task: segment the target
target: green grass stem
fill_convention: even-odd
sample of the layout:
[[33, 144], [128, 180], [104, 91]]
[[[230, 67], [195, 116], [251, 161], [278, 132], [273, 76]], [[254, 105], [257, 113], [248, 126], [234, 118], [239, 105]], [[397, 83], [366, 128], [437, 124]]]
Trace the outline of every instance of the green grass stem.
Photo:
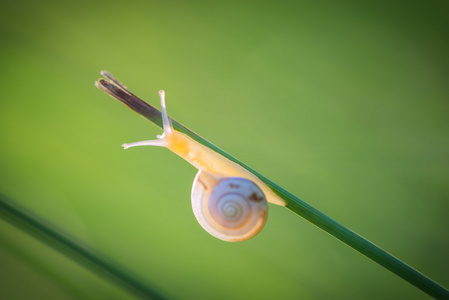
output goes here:
[[145, 281], [95, 250], [78, 240], [64, 232], [58, 229], [40, 217], [22, 207], [4, 195], [0, 194], [0, 216], [13, 225], [23, 230], [48, 245], [67, 256], [81, 263], [86, 267], [112, 280], [142, 299], [166, 299]]
[[[211, 143], [181, 124], [172, 119], [174, 128], [195, 140], [243, 167], [258, 177], [264, 182], [287, 203], [286, 207], [292, 211], [341, 241], [415, 286], [436, 299], [449, 299], [449, 291], [442, 286], [432, 280], [388, 253], [366, 239], [342, 225], [292, 194], [249, 167]], [[107, 79], [100, 79], [95, 83], [98, 87], [142, 116], [162, 128], [162, 123], [161, 112], [157, 109], [140, 99], [132, 93], [122, 84], [106, 71], [102, 71], [102, 75]]]

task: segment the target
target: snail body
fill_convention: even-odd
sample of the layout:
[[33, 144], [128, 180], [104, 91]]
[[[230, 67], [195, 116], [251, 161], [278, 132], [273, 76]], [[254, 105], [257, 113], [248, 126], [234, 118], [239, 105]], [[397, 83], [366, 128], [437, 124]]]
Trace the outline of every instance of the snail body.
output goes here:
[[197, 220], [204, 229], [217, 238], [227, 241], [239, 241], [249, 239], [258, 233], [263, 227], [267, 218], [268, 208], [267, 202], [284, 206], [285, 202], [278, 196], [262, 181], [256, 176], [241, 166], [194, 140], [188, 136], [174, 129], [167, 114], [165, 103], [165, 91], [159, 91], [164, 133], [156, 139], [121, 145], [125, 149], [136, 146], [160, 146], [165, 147], [186, 160], [199, 170], [195, 178], [192, 188], [192, 207]]

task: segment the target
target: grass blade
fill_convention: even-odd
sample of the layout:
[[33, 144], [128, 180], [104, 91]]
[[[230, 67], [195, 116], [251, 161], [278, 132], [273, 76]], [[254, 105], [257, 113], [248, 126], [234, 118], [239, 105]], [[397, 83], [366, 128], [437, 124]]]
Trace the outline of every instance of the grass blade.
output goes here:
[[[195, 140], [243, 167], [258, 177], [264, 182], [277, 194], [287, 202], [286, 207], [292, 211], [364, 255], [410, 283], [436, 299], [449, 299], [449, 291], [442, 286], [432, 280], [388, 253], [366, 239], [347, 228], [300, 199], [287, 191], [278, 185], [244, 164], [181, 124], [172, 119], [174, 128]], [[107, 71], [103, 71], [101, 74], [107, 79], [100, 79], [95, 83], [98, 87], [142, 116], [162, 128], [162, 120], [160, 111], [137, 97]]]
[[6, 196], [0, 194], [0, 216], [13, 225], [25, 231], [34, 237], [39, 239], [48, 245], [69, 257], [80, 262], [85, 266], [94, 271], [114, 281], [131, 292], [143, 299], [166, 299], [147, 283], [124, 268], [95, 250], [56, 228], [41, 218], [17, 204]]

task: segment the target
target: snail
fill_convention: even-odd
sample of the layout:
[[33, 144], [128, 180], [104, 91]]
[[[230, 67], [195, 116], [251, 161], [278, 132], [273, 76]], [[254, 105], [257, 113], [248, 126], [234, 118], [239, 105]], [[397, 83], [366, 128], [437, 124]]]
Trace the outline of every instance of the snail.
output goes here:
[[285, 205], [284, 201], [278, 196], [263, 182], [256, 176], [244, 168], [173, 128], [171, 121], [167, 114], [165, 102], [165, 91], [159, 91], [163, 126], [163, 134], [157, 136], [156, 140], [141, 141], [122, 145], [124, 149], [137, 146], [158, 146], [165, 147], [186, 160], [199, 170], [194, 180], [191, 195], [193, 212], [200, 225], [209, 233], [219, 239], [226, 241], [243, 241], [255, 236], [263, 227], [266, 221], [268, 213], [268, 202], [280, 205]]

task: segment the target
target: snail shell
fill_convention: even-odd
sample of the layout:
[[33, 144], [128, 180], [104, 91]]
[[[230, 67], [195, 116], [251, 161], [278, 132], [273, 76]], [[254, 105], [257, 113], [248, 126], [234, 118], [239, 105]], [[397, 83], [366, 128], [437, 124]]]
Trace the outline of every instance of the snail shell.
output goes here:
[[203, 228], [210, 234], [219, 239], [230, 242], [247, 240], [257, 234], [264, 226], [267, 218], [268, 210], [268, 205], [265, 196], [260, 188], [250, 180], [240, 177], [228, 177], [217, 180], [205, 172], [200, 170], [197, 174], [194, 181], [192, 189], [192, 206], [195, 217]]

